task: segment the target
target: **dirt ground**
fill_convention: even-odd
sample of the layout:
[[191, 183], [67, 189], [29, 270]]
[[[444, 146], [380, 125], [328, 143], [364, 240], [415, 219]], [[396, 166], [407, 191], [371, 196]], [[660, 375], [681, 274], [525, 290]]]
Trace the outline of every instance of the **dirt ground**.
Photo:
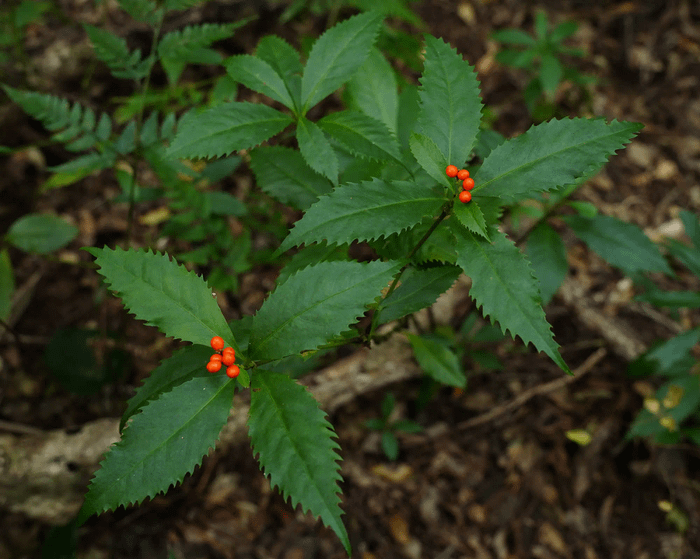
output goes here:
[[[624, 437], [642, 402], [639, 385], [625, 375], [627, 357], [609, 340], [608, 333], [581, 321], [570, 300], [558, 294], [546, 310], [564, 357], [574, 370], [602, 347], [605, 355], [574, 381], [544, 390], [563, 375], [546, 357], [529, 352], [515, 342], [476, 348], [493, 350], [505, 367], [498, 371], [484, 371], [466, 354], [467, 390], [440, 389], [422, 410], [416, 407], [420, 378], [389, 386], [399, 402], [397, 413], [424, 426], [423, 433], [402, 436], [399, 460], [391, 463], [381, 452], [378, 437], [365, 429], [362, 422], [378, 415], [385, 389], [358, 395], [331, 415], [342, 448], [343, 508], [355, 558], [413, 558], [663, 559], [700, 557], [700, 449], [689, 444], [663, 448]], [[629, 148], [612, 159], [605, 169], [576, 193], [576, 198], [594, 203], [602, 213], [624, 219], [654, 233], [674, 223], [680, 208], [700, 212], [700, 3], [689, 0], [578, 1], [544, 2], [427, 0], [411, 4], [427, 25], [423, 30], [396, 23], [417, 36], [424, 31], [444, 38], [478, 68], [484, 102], [494, 113], [494, 128], [509, 137], [523, 132], [532, 124], [521, 96], [526, 76], [495, 63], [496, 44], [488, 38], [496, 28], [519, 27], [531, 31], [534, 8], [543, 6], [554, 23], [573, 18], [581, 25], [570, 43], [590, 53], [573, 64], [598, 78], [585, 97], [566, 85], [557, 92], [562, 114], [637, 121], [646, 126]], [[44, 130], [5, 100], [0, 108], [0, 146], [39, 146], [0, 159], [0, 234], [17, 218], [31, 211], [54, 211], [79, 226], [80, 236], [55, 258], [43, 259], [10, 250], [18, 289], [26, 291], [26, 308], [13, 328], [20, 338], [0, 337], [0, 431], [75, 429], [100, 417], [119, 417], [134, 388], [175, 346], [125, 313], [118, 302], [99, 291], [100, 280], [79, 247], [121, 242], [127, 230], [127, 206], [108, 202], [119, 190], [113, 177], [105, 172], [69, 187], [38, 195], [37, 188], [48, 175], [45, 166], [67, 161], [68, 153], [49, 142]], [[79, 530], [78, 557], [94, 559], [183, 558], [343, 558], [345, 554], [334, 533], [292, 508], [265, 480], [245, 443], [223, 452], [215, 452], [180, 486], [142, 506], [92, 518]], [[31, 25], [24, 38], [26, 58], [1, 79], [15, 87], [33, 87], [110, 111], [109, 99], [130, 91], [93, 62], [80, 23], [102, 23], [147, 50], [149, 34], [111, 6], [101, 11], [83, 0], [58, 0], [62, 16], [50, 15], [43, 25]], [[572, 276], [584, 290], [586, 303], [604, 316], [620, 320], [640, 348], [700, 323], [700, 314], [681, 313], [680, 319], [629, 302], [632, 286], [562, 229]], [[52, 380], [41, 355], [53, 332], [65, 327], [86, 327], [119, 334], [114, 342], [129, 353], [129, 375], [89, 397], [71, 395]], [[274, 32], [298, 47], [299, 36], [318, 34], [327, 24], [325, 17], [306, 13], [283, 27], [276, 22], [282, 8], [231, 0], [211, 3], [169, 22], [173, 26], [200, 21], [231, 21], [259, 9], [259, 17], [221, 47], [228, 54], [251, 51], [261, 36]], [[51, 526], [28, 516], [0, 510], [0, 559], [38, 558]], [[242, 276], [240, 293], [221, 301], [229, 319], [256, 310], [273, 281], [275, 270], [258, 266]], [[689, 528], [680, 533], [658, 504], [670, 500], [688, 517]], [[222, 187], [239, 194], [251, 185], [252, 176], [244, 167]], [[590, 429], [591, 444], [582, 447], [565, 437], [570, 429]], [[157, 229], [142, 224], [133, 233], [145, 245], [157, 238]], [[700, 289], [691, 277], [679, 276], [672, 288]], [[403, 67], [407, 79], [415, 79], [417, 72]]]

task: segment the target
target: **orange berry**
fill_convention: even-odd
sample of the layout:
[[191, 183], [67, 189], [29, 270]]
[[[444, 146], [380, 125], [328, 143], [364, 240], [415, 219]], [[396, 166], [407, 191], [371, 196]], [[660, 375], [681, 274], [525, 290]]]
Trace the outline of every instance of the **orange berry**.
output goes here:
[[220, 361], [211, 361], [206, 365], [206, 369], [211, 373], [215, 373], [218, 372], [221, 368], [222, 366]]
[[232, 352], [226, 352], [225, 354], [224, 352], [222, 359], [222, 363], [227, 366], [230, 366], [234, 364], [235, 360], [235, 354]]
[[464, 190], [470, 190], [474, 187], [475, 183], [473, 179], [471, 178], [467, 178], [463, 181], [462, 186]]
[[467, 203], [471, 201], [472, 197], [471, 193], [467, 190], [463, 190], [459, 195], [459, 200], [464, 203]]
[[459, 170], [458, 169], [455, 165], [447, 165], [445, 173], [446, 171], [447, 176], [452, 178], [453, 177], [457, 176]]
[[225, 343], [222, 337], [218, 336], [214, 336], [211, 340], [210, 344], [212, 348], [216, 351], [220, 351], [224, 347]]
[[463, 181], [463, 180], [467, 179], [470, 175], [469, 171], [464, 169], [460, 169], [456, 175], [458, 179]]
[[215, 353], [216, 354], [212, 354], [210, 358], [210, 362], [214, 362], [216, 361], [221, 362], [222, 360], [222, 355]]
[[240, 371], [240, 367], [236, 365], [232, 365], [227, 368], [226, 373], [229, 378], [235, 378], [239, 375]]

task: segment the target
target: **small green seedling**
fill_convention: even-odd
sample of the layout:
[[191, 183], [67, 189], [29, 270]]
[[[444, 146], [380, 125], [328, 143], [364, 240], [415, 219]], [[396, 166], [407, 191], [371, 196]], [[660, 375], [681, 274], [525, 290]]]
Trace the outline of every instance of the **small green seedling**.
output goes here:
[[387, 393], [384, 398], [381, 404], [381, 417], [367, 420], [364, 425], [369, 429], [381, 432], [381, 446], [386, 456], [391, 460], [396, 460], [399, 452], [399, 443], [395, 432], [416, 433], [421, 431], [422, 427], [418, 424], [410, 420], [395, 420], [391, 418], [392, 413], [394, 410], [396, 401], [393, 393]]
[[495, 57], [503, 65], [526, 70], [531, 77], [523, 94], [528, 110], [535, 120], [544, 120], [554, 115], [554, 99], [558, 86], [564, 81], [569, 80], [582, 88], [595, 81], [595, 77], [580, 73], [577, 69], [562, 62], [561, 57], [565, 55], [579, 57], [585, 54], [583, 50], [564, 46], [564, 41], [576, 32], [578, 25], [575, 21], [565, 21], [551, 29], [545, 12], [539, 10], [535, 16], [535, 36], [530, 35], [519, 29], [510, 28], [497, 31], [492, 34], [492, 39], [513, 47], [503, 49]]

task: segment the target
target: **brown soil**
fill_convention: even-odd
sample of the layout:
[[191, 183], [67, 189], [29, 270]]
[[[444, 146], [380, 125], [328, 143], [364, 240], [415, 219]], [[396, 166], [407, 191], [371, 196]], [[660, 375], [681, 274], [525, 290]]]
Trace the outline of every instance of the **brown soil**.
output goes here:
[[[627, 441], [625, 435], [642, 402], [639, 386], [625, 375], [626, 362], [611, 351], [589, 374], [561, 389], [532, 398], [508, 412], [471, 428], [465, 422], [563, 374], [549, 361], [510, 343], [491, 348], [505, 366], [498, 372], [483, 372], [467, 357], [465, 367], [472, 372], [465, 392], [441, 388], [423, 410], [415, 407], [421, 381], [393, 385], [400, 414], [422, 424], [426, 433], [401, 437], [401, 454], [394, 464], [383, 457], [377, 437], [362, 426], [364, 421], [378, 415], [383, 391], [360, 396], [332, 416], [342, 449], [343, 507], [355, 558], [655, 558], [700, 557], [699, 451], [695, 446], [660, 448], [642, 440]], [[0, 145], [39, 145], [0, 159], [1, 234], [20, 216], [31, 211], [55, 211], [80, 227], [80, 237], [52, 260], [10, 251], [19, 290], [39, 278], [14, 329], [20, 338], [1, 337], [0, 418], [8, 424], [42, 429], [74, 428], [99, 417], [118, 416], [135, 387], [175, 346], [128, 315], [118, 301], [105, 296], [89, 256], [78, 248], [123, 242], [127, 226], [127, 205], [108, 203], [118, 190], [114, 177], [105, 172], [69, 187], [41, 194], [37, 188], [48, 175], [45, 166], [67, 161], [69, 153], [48, 142], [43, 128], [6, 102], [0, 113]], [[645, 128], [629, 149], [613, 158], [604, 171], [579, 190], [575, 197], [594, 203], [602, 212], [654, 231], [674, 221], [680, 209], [700, 211], [700, 8], [691, 0], [578, 2], [543, 2], [552, 21], [575, 19], [581, 27], [570, 43], [590, 53], [573, 64], [600, 79], [587, 97], [563, 85], [558, 100], [563, 115], [596, 115], [645, 123]], [[343, 558], [344, 552], [334, 533], [289, 506], [261, 474], [248, 446], [214, 454], [180, 486], [142, 506], [95, 517], [79, 530], [79, 557], [129, 559], [173, 556], [179, 558]], [[148, 50], [148, 33], [115, 9], [99, 10], [80, 0], [59, 0], [60, 12], [28, 28], [24, 41], [25, 61], [9, 69], [3, 80], [13, 86], [39, 89], [109, 111], [111, 98], [131, 92], [92, 60], [80, 22], [103, 24], [128, 39], [130, 46]], [[521, 98], [526, 76], [496, 64], [490, 32], [507, 26], [532, 30], [533, 3], [514, 0], [465, 2], [430, 0], [412, 4], [427, 24], [425, 31], [445, 38], [478, 69], [484, 102], [495, 114], [494, 128], [508, 136], [524, 132], [532, 123]], [[131, 356], [127, 376], [90, 397], [72, 396], [53, 381], [41, 356], [53, 332], [66, 327], [94, 328], [105, 334], [98, 351], [118, 345]], [[569, 246], [570, 271], [586, 285], [591, 304], [625, 320], [644, 345], [673, 336], [667, 313], [646, 316], [636, 307], [615, 303], [623, 276], [575, 241]], [[328, 22], [309, 13], [282, 27], [275, 21], [281, 9], [264, 7], [256, 20], [220, 47], [228, 53], [251, 52], [261, 36], [274, 32], [298, 47], [301, 36], [318, 34]], [[565, 359], [575, 369], [604, 342], [604, 336], [581, 325], [558, 296], [546, 309]], [[0, 558], [37, 557], [51, 527], [27, 517], [0, 511]], [[258, 266], [241, 278], [241, 291], [221, 302], [230, 319], [258, 307], [275, 272]], [[173, 28], [196, 21], [232, 21], [255, 10], [244, 2], [216, 1], [168, 22]], [[658, 503], [669, 500], [689, 518], [689, 530], [679, 534]], [[223, 187], [242, 195], [253, 180], [244, 167]], [[153, 244], [158, 229], [140, 223], [132, 233], [135, 245]], [[594, 435], [588, 447], [574, 444], [564, 434], [571, 429], [589, 429]], [[678, 289], [699, 289], [696, 279], [680, 276], [674, 285]], [[699, 325], [700, 314], [680, 314], [683, 327]], [[184, 79], [206, 79], [207, 69], [188, 70]], [[159, 205], [155, 203], [137, 207], [137, 219]], [[422, 31], [397, 23], [414, 34]], [[408, 80], [417, 74], [405, 67]]]

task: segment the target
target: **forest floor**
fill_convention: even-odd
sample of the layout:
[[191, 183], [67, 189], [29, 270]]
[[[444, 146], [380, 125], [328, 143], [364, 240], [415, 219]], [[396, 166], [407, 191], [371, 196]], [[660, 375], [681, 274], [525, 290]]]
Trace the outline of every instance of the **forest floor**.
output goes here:
[[[399, 416], [421, 423], [425, 432], [400, 437], [400, 456], [392, 463], [382, 453], [377, 435], [362, 427], [365, 420], [378, 416], [386, 388], [357, 396], [331, 414], [341, 444], [344, 518], [356, 558], [416, 558], [667, 559], [700, 557], [700, 449], [689, 444], [663, 448], [624, 436], [641, 407], [645, 384], [626, 376], [626, 359], [602, 333], [581, 322], [567, 301], [557, 295], [545, 309], [565, 359], [574, 370], [602, 347], [605, 355], [573, 382], [539, 390], [564, 374], [553, 363], [513, 342], [475, 348], [493, 351], [504, 367], [494, 372], [479, 368], [466, 354], [467, 390], [440, 389], [421, 410], [414, 405], [422, 386], [420, 378], [392, 385]], [[1, 337], [0, 417], [6, 425], [22, 425], [35, 430], [75, 429], [100, 417], [119, 417], [134, 386], [177, 346], [126, 313], [118, 300], [98, 296], [100, 279], [79, 247], [119, 243], [127, 231], [127, 205], [108, 202], [119, 190], [114, 178], [106, 172], [61, 189], [38, 195], [37, 188], [48, 175], [44, 167], [67, 160], [67, 152], [50, 142], [42, 128], [5, 100], [0, 112], [0, 146], [43, 145], [0, 158], [1, 234], [17, 218], [32, 211], [52, 211], [68, 218], [80, 228], [79, 238], [52, 260], [10, 251], [18, 288], [29, 286], [26, 308], [14, 326], [21, 344], [10, 336]], [[562, 114], [643, 122], [645, 127], [628, 148], [613, 157], [605, 169], [576, 192], [575, 198], [593, 203], [601, 212], [634, 223], [651, 233], [673, 229], [680, 209], [700, 212], [700, 6], [691, 0], [582, 2], [569, 0], [540, 2], [553, 22], [574, 19], [581, 25], [569, 44], [587, 50], [587, 57], [570, 61], [599, 80], [583, 98], [564, 84], [557, 95]], [[293, 509], [264, 478], [246, 443], [212, 455], [182, 485], [139, 507], [91, 518], [79, 531], [78, 557], [94, 559], [185, 558], [345, 558], [337, 537], [312, 518]], [[98, 14], [93, 2], [59, 0], [63, 17], [48, 16], [44, 24], [30, 26], [24, 39], [25, 68], [10, 72], [7, 84], [40, 89], [109, 111], [111, 97], [129, 93], [101, 67], [88, 63], [91, 53], [79, 23], [105, 22], [134, 46], [148, 47], [148, 34], [107, 2]], [[429, 0], [411, 4], [427, 25], [422, 29], [396, 24], [419, 37], [423, 31], [444, 38], [478, 69], [484, 102], [493, 112], [493, 128], [509, 137], [522, 133], [532, 124], [522, 98], [526, 76], [496, 63], [492, 31], [508, 26], [531, 30], [535, 3], [515, 0], [465, 2]], [[630, 303], [634, 288], [617, 272], [562, 229], [570, 268], [589, 305], [623, 325], [642, 348], [700, 322], [697, 312], [677, 317]], [[128, 376], [90, 397], [71, 395], [52, 379], [40, 354], [56, 329], [73, 327], [119, 333], [131, 360]], [[227, 54], [252, 52], [260, 37], [274, 32], [298, 47], [302, 35], [317, 36], [327, 25], [326, 17], [306, 14], [283, 26], [276, 22], [281, 8], [262, 9], [259, 18], [238, 31]], [[0, 558], [38, 558], [51, 525], [22, 514], [0, 511]], [[275, 270], [261, 265], [242, 275], [236, 297], [220, 298], [228, 319], [254, 312], [274, 284]], [[251, 12], [250, 2], [214, 1], [171, 24], [233, 20]], [[139, 207], [134, 235], [141, 245], [153, 244], [158, 229], [137, 220], [158, 205]], [[243, 166], [222, 186], [238, 194], [251, 187], [252, 175]], [[679, 531], [658, 504], [671, 501], [688, 518], [688, 530]], [[584, 447], [566, 438], [571, 429], [589, 429], [593, 441]], [[690, 278], [679, 277], [674, 288], [698, 290]], [[413, 81], [419, 73], [403, 66], [404, 77]]]

